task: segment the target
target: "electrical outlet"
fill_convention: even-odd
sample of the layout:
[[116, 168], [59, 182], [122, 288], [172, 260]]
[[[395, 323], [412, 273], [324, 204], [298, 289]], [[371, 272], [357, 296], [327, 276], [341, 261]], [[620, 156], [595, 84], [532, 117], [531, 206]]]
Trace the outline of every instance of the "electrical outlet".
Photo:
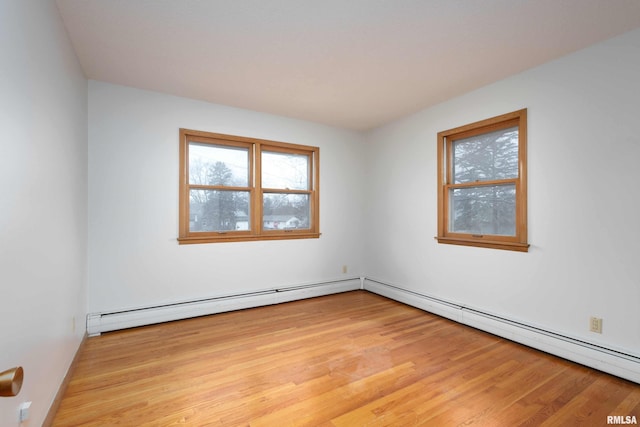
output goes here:
[[30, 407], [32, 403], [32, 402], [28, 401], [30, 402], [24, 402], [19, 406], [18, 411], [18, 421], [21, 423], [29, 419], [30, 413]]
[[593, 332], [602, 334], [602, 330], [603, 318], [591, 317], [590, 320], [590, 331]]
[[345, 274], [348, 272], [348, 267], [347, 265], [343, 265], [342, 268], [342, 273]]

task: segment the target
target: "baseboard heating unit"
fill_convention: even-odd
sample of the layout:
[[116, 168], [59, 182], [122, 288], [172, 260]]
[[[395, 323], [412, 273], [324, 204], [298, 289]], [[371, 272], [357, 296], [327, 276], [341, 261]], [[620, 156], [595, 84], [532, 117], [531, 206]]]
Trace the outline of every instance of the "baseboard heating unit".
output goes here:
[[363, 289], [455, 321], [519, 343], [634, 382], [640, 383], [640, 355], [624, 350], [608, 348], [520, 322], [512, 320], [476, 309], [435, 298], [366, 277], [363, 281]]
[[101, 313], [91, 313], [87, 315], [87, 332], [89, 336], [96, 336], [105, 332], [195, 317], [292, 301], [360, 289], [362, 285], [362, 278], [349, 278], [344, 279], [262, 290], [244, 293], [212, 297], [189, 301]]

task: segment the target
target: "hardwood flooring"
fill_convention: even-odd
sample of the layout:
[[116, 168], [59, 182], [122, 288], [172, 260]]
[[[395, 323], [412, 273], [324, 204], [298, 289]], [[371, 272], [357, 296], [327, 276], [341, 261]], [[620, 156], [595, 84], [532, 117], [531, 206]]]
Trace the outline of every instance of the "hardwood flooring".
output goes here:
[[364, 291], [353, 292], [110, 333], [88, 339], [53, 423], [57, 426], [284, 426], [476, 426], [606, 426], [609, 416], [635, 417], [640, 422], [640, 385], [629, 382], [549, 355]]

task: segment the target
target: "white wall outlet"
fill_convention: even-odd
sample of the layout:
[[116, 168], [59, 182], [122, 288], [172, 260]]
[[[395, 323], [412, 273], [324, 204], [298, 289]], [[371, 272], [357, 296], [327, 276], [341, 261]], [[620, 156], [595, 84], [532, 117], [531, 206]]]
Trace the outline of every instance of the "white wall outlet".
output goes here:
[[18, 411], [18, 418], [19, 422], [23, 422], [27, 420], [28, 420], [30, 413], [30, 407], [32, 403], [32, 402], [28, 401], [30, 402], [24, 402], [19, 406]]
[[342, 273], [345, 274], [348, 272], [348, 267], [347, 265], [343, 265], [342, 268]]
[[593, 332], [602, 334], [602, 327], [603, 319], [601, 318], [595, 317], [591, 317], [590, 320], [590, 331]]

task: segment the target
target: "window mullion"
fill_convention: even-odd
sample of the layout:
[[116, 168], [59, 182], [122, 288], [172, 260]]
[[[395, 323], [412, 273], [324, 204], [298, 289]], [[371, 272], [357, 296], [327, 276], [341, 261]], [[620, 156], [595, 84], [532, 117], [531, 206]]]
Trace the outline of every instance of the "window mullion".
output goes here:
[[263, 196], [262, 185], [261, 164], [262, 146], [259, 142], [253, 145], [253, 158], [254, 164], [252, 170], [254, 174], [253, 181], [252, 203], [253, 223], [253, 233], [259, 235], [263, 233]]
[[517, 178], [509, 179], [493, 180], [458, 183], [445, 184], [446, 189], [461, 188], [471, 188], [487, 186], [496, 186], [513, 184], [517, 184], [519, 180]]
[[312, 194], [312, 190], [301, 190], [287, 189], [267, 188], [263, 188], [262, 191], [263, 193], [267, 193], [288, 194], [305, 194], [310, 195]]
[[233, 186], [215, 185], [193, 184], [189, 184], [189, 190], [208, 190], [231, 191], [250, 191], [252, 187], [238, 186]]

